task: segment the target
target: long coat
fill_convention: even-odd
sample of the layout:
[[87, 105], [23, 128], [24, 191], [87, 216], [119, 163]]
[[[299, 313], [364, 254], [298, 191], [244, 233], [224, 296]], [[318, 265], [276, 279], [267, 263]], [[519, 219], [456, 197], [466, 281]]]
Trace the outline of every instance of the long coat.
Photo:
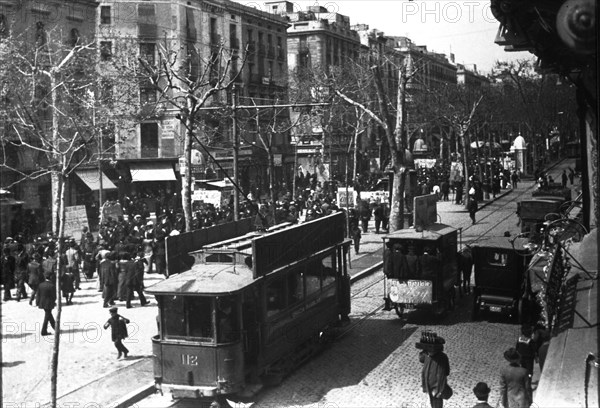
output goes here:
[[447, 377], [450, 372], [449, 360], [446, 354], [442, 352], [438, 352], [432, 355], [430, 355], [424, 352], [421, 352], [419, 357], [420, 361], [424, 364], [422, 372], [422, 387], [424, 392], [435, 398], [441, 398], [441, 395], [447, 383]]
[[31, 288], [35, 289], [44, 280], [44, 276], [41, 264], [35, 261], [31, 261], [28, 266], [28, 284]]
[[512, 364], [502, 368], [500, 375], [500, 388], [502, 403], [505, 408], [520, 408], [529, 407], [532, 401], [532, 391], [527, 369], [521, 367], [517, 364]]
[[40, 283], [38, 287], [37, 300], [37, 305], [39, 309], [49, 310], [53, 309], [56, 305], [56, 289], [54, 284], [50, 281], [45, 281]]

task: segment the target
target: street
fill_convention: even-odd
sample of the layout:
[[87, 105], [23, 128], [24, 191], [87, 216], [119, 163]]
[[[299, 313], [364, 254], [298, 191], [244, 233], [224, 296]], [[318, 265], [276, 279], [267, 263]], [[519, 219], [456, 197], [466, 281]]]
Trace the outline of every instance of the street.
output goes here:
[[[517, 322], [506, 319], [488, 319], [472, 322], [470, 318], [472, 298], [468, 296], [458, 300], [456, 310], [436, 320], [425, 311], [410, 311], [402, 321], [394, 312], [383, 311], [381, 272], [377, 271], [353, 285], [353, 295], [351, 320], [356, 323], [353, 329], [324, 352], [299, 369], [279, 386], [263, 390], [254, 401], [258, 407], [283, 407], [296, 406], [343, 407], [428, 406], [428, 401], [420, 387], [420, 365], [414, 345], [423, 330], [432, 330], [446, 339], [446, 351], [450, 359], [451, 371], [449, 381], [455, 394], [445, 405], [460, 407], [475, 403], [471, 390], [478, 381], [488, 382], [493, 390], [490, 399], [493, 406], [498, 400], [498, 370], [504, 363], [502, 352], [515, 343], [519, 332]], [[156, 302], [142, 308], [136, 301], [133, 309], [120, 308], [120, 312], [132, 321], [129, 338], [125, 342], [132, 355], [126, 360], [118, 360], [108, 332], [101, 328], [110, 315], [101, 306], [100, 294], [96, 289], [96, 280], [82, 281], [82, 290], [75, 293], [74, 306], [63, 307], [61, 354], [59, 369], [59, 402], [84, 405], [88, 402], [108, 406], [123, 395], [152, 382], [150, 337], [156, 333]], [[28, 406], [49, 400], [49, 362], [51, 358], [52, 337], [41, 337], [39, 329], [44, 312], [23, 301], [3, 303], [2, 316], [3, 406]], [[517, 200], [530, 196], [534, 183], [530, 180], [522, 182], [519, 188], [488, 204], [477, 213], [477, 224], [473, 225], [463, 207], [449, 202], [437, 203], [440, 221], [461, 229], [463, 242], [469, 242], [482, 235], [501, 236], [508, 230], [513, 236], [519, 231], [515, 212]], [[360, 255], [352, 254], [353, 265], [365, 259], [374, 264], [381, 259], [381, 236], [368, 231], [364, 236]], [[169, 395], [155, 394], [137, 403], [138, 407], [159, 407], [173, 405]], [[146, 275], [146, 287], [161, 279], [157, 274]], [[552, 174], [558, 174], [572, 163], [565, 161], [553, 169]], [[112, 392], [111, 378], [120, 384], [113, 385], [123, 393]], [[175, 406], [197, 406], [184, 401]], [[122, 391], [125, 383], [129, 383], [130, 389]]]

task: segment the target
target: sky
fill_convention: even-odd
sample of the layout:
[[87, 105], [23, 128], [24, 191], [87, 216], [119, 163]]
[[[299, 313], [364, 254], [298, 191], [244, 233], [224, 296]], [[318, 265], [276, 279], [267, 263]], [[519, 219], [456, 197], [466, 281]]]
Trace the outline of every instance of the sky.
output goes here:
[[[350, 17], [350, 24], [367, 24], [369, 28], [382, 31], [387, 35], [408, 37], [417, 45], [426, 45], [428, 50], [446, 54], [454, 53], [456, 63], [476, 64], [479, 71], [486, 73], [490, 71], [496, 60], [508, 60], [535, 58], [527, 52], [510, 53], [494, 43], [499, 24], [490, 11], [490, 0], [362, 0], [333, 0], [315, 1], [293, 0], [294, 10], [306, 10], [307, 6], [319, 5], [331, 12], [336, 12]], [[235, 0], [239, 3], [261, 9], [267, 10], [263, 1], [253, 1]]]

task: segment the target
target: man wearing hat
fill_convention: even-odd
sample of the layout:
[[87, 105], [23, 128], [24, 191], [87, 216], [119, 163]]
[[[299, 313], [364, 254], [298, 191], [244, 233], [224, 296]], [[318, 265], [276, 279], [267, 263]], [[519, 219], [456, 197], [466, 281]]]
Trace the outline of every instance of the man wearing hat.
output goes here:
[[452, 391], [447, 382], [447, 378], [450, 372], [449, 360], [447, 355], [443, 351], [443, 345], [445, 342], [443, 338], [435, 335], [435, 347], [430, 347], [423, 349], [419, 354], [419, 361], [423, 363], [422, 376], [422, 384], [423, 392], [428, 394], [430, 400], [431, 408], [443, 408], [443, 399], [448, 399], [452, 395]]
[[118, 314], [118, 307], [111, 307], [109, 310], [111, 316], [108, 320], [104, 325], [104, 330], [111, 326], [111, 338], [115, 345], [118, 351], [118, 355], [117, 359], [124, 355], [125, 359], [130, 351], [122, 344], [122, 340], [128, 337], [127, 329], [126, 324], [130, 323], [130, 320]]
[[51, 334], [47, 330], [48, 322], [54, 330], [55, 328], [55, 321], [52, 314], [52, 310], [56, 305], [56, 289], [54, 283], [55, 277], [54, 273], [50, 272], [45, 274], [45, 281], [41, 282], [38, 287], [37, 298], [37, 304], [38, 308], [43, 309], [45, 313], [41, 331], [41, 335], [44, 336]]
[[485, 382], [478, 382], [473, 389], [474, 394], [478, 401], [472, 408], [492, 408], [492, 406], [488, 404], [488, 400], [489, 394], [491, 390]]
[[532, 402], [532, 395], [531, 382], [527, 368], [521, 367], [520, 363], [521, 357], [516, 348], [510, 348], [504, 352], [504, 357], [510, 364], [501, 369], [500, 378], [500, 387], [502, 404], [504, 408], [516, 408], [529, 407]]

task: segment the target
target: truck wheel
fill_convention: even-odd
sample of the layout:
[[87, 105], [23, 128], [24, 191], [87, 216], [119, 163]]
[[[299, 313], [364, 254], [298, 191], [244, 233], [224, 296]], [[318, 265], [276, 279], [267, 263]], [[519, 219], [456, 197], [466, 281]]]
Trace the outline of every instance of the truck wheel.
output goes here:
[[394, 304], [394, 308], [399, 318], [401, 318], [403, 317], [404, 307], [400, 305], [396, 304]]

